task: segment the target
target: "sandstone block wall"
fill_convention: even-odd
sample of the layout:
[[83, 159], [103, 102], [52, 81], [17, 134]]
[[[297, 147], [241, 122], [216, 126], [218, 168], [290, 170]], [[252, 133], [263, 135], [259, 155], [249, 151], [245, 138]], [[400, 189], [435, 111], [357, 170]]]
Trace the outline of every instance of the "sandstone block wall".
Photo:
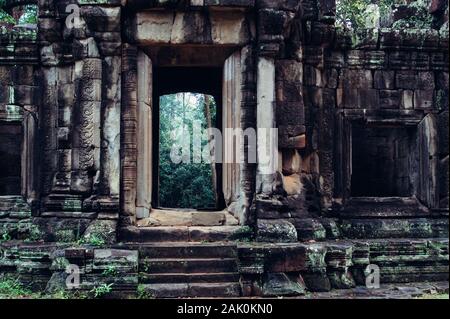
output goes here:
[[[139, 149], [139, 103], [152, 107], [149, 97], [142, 100], [137, 88], [143, 79], [138, 57], [147, 56], [146, 70], [152, 65], [177, 65], [224, 64], [225, 55], [240, 53], [240, 73], [240, 83], [240, 113], [240, 119], [234, 124], [242, 127], [277, 128], [279, 133], [277, 149], [273, 157], [279, 160], [268, 163], [277, 173], [265, 174], [262, 166], [251, 164], [242, 165], [230, 191], [230, 208], [245, 224], [255, 228], [257, 238], [262, 241], [324, 240], [334, 238], [391, 236], [394, 228], [402, 236], [438, 237], [446, 235], [445, 226], [448, 219], [448, 30], [411, 30], [372, 29], [353, 32], [334, 27], [335, 1], [205, 1], [182, 2], [99, 1], [39, 1], [39, 32], [1, 34], [0, 71], [0, 122], [22, 122], [23, 144], [21, 158], [21, 197], [4, 198], [1, 219], [11, 225], [11, 213], [26, 207], [27, 222], [36, 225], [45, 240], [72, 241], [97, 229], [107, 229], [107, 242], [115, 242], [117, 225], [130, 226], [136, 222], [136, 206], [150, 210], [148, 199], [139, 197], [138, 166], [142, 171]], [[378, 153], [390, 157], [399, 175], [391, 180], [399, 186], [398, 198], [352, 198], [352, 169], [358, 170], [358, 158], [371, 157], [376, 145]], [[372, 150], [358, 150], [352, 140], [356, 125], [362, 130], [373, 127], [384, 132], [370, 139]], [[67, 19], [66, 6], [77, 3], [81, 20]], [[397, 146], [399, 156], [390, 153], [392, 142]], [[246, 144], [244, 154], [248, 156], [249, 148]]]

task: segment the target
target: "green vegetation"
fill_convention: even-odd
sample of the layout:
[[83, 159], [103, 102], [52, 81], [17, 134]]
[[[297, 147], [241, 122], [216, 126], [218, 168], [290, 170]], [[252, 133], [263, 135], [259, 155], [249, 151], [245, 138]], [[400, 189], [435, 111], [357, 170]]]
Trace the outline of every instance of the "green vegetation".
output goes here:
[[38, 241], [42, 239], [43, 235], [38, 226], [33, 224], [30, 224], [28, 232], [28, 236], [25, 241], [28, 242], [33, 242]]
[[144, 261], [142, 267], [143, 271], [145, 272], [149, 272], [150, 268], [148, 262], [146, 261]]
[[146, 290], [144, 285], [140, 284], [137, 288], [137, 298], [140, 299], [153, 299], [155, 298], [154, 295]]
[[[205, 113], [205, 95], [201, 94], [187, 93], [180, 93], [160, 97], [160, 161], [159, 165], [160, 171], [159, 181], [160, 185], [159, 192], [159, 206], [169, 208], [215, 208], [216, 204], [214, 190], [212, 183], [212, 174], [211, 165], [207, 163], [193, 163], [193, 126], [194, 120], [201, 124], [202, 132], [207, 128], [207, 119]], [[181, 163], [173, 163], [171, 156], [172, 147], [175, 143], [180, 146], [183, 145], [183, 137], [190, 136], [190, 156]], [[212, 125], [216, 122], [216, 104], [212, 98], [209, 107]], [[205, 137], [201, 144], [203, 150], [208, 143]], [[181, 147], [176, 151], [181, 154]]]
[[8, 224], [4, 223], [6, 224], [3, 224], [0, 230], [0, 243], [12, 240], [11, 230], [8, 226]]
[[0, 277], [0, 299], [3, 298], [15, 298], [32, 295], [32, 294], [31, 290], [27, 289], [17, 278], [13, 278], [4, 276], [5, 277]]
[[5, 2], [5, 0], [0, 0], [0, 26], [2, 23], [15, 24], [15, 19], [11, 16], [5, 11], [4, 11], [3, 7]]
[[21, 15], [20, 16], [17, 20], [7, 12], [3, 9], [5, 2], [5, 0], [0, 0], [0, 25], [3, 23], [15, 25], [13, 24], [37, 24], [37, 11], [38, 9], [36, 5], [26, 5], [21, 8], [23, 10]]
[[60, 229], [55, 232], [56, 241], [57, 240], [58, 242], [67, 243], [72, 243], [76, 241], [77, 240], [77, 236], [73, 230], [67, 229]]
[[85, 245], [83, 244], [99, 247], [105, 246], [106, 242], [105, 241], [100, 235], [94, 234], [90, 234], [80, 239], [78, 242], [79, 245]]
[[[370, 18], [371, 13], [366, 11], [367, 7], [375, 1], [369, 0], [336, 0], [336, 22], [338, 26], [354, 29], [360, 29], [365, 27], [366, 19]], [[392, 6], [393, 5], [400, 2], [400, 0], [380, 0], [375, 2], [379, 6], [380, 14], [380, 18], [386, 17], [389, 13]]]
[[253, 229], [249, 226], [243, 226], [239, 228], [233, 233], [232, 237], [235, 241], [244, 243], [248, 243], [252, 242], [253, 236]]
[[428, 29], [432, 27], [433, 21], [433, 17], [429, 14], [428, 9], [428, 3], [423, 0], [418, 0], [410, 4], [410, 7], [415, 10], [416, 14], [403, 19], [397, 21], [393, 24], [393, 28], [398, 29], [404, 29], [408, 28], [419, 29]]
[[17, 22], [20, 24], [37, 24], [37, 6], [35, 5], [26, 5], [24, 9], [24, 12]]
[[92, 289], [90, 292], [93, 294], [94, 298], [101, 298], [111, 293], [112, 289], [113, 283], [109, 284], [102, 284]]
[[110, 265], [107, 267], [108, 268], [104, 270], [102, 274], [105, 276], [110, 277], [114, 276], [118, 274], [118, 272], [115, 266], [114, 265]]
[[0, 243], [3, 242], [10, 241], [12, 239], [9, 233], [5, 232], [3, 232], [0, 236]]
[[77, 299], [100, 298], [104, 297], [110, 293], [111, 293], [113, 284], [102, 284], [94, 288], [90, 291], [76, 290], [60, 290], [51, 294], [47, 294], [38, 292], [34, 292], [23, 284], [17, 277], [8, 276], [0, 276], [0, 299]]
[[[352, 29], [364, 29], [366, 26], [366, 21], [370, 20], [374, 18], [374, 13], [369, 10], [367, 10], [369, 5], [374, 4], [378, 5], [380, 21], [386, 21], [391, 13], [395, 4], [405, 4], [406, 2], [402, 0], [337, 0], [336, 5], [336, 24], [342, 27]], [[397, 21], [392, 25], [392, 28], [399, 29], [411, 28], [416, 29], [424, 29], [431, 28], [433, 19], [428, 10], [429, 3], [425, 0], [417, 0], [409, 4], [409, 6], [416, 14]]]

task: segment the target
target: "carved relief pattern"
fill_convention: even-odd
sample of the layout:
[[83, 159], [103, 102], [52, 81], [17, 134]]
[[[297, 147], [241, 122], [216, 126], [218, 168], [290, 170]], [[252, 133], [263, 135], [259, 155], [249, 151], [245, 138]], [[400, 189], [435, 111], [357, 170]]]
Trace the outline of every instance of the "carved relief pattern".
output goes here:
[[[43, 154], [42, 163], [43, 167], [42, 178], [42, 192], [46, 194], [50, 193], [53, 185], [53, 178], [56, 167], [55, 159], [56, 139], [55, 121], [56, 107], [56, 85], [47, 84], [43, 86], [43, 91], [41, 113], [42, 128], [41, 130], [43, 138]], [[44, 72], [44, 80], [51, 81], [47, 78], [51, 77], [50, 72]]]
[[93, 153], [94, 145], [94, 107], [95, 103], [88, 101], [82, 101], [80, 104], [81, 111], [80, 114], [80, 154], [79, 162], [80, 160], [80, 170], [87, 170], [91, 169], [94, 165], [94, 151]]
[[137, 161], [137, 145], [136, 141], [137, 123], [137, 48], [126, 43], [123, 48], [122, 65], [122, 115], [121, 113], [122, 123], [122, 185], [123, 205], [122, 209], [124, 214], [130, 216], [134, 214], [135, 207], [136, 191]]

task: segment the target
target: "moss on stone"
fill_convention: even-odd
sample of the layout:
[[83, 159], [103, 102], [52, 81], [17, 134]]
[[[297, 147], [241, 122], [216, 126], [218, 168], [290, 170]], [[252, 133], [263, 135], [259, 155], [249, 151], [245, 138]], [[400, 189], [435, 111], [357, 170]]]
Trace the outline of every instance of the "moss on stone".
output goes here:
[[254, 233], [252, 228], [248, 226], [243, 226], [239, 228], [231, 235], [231, 240], [234, 240], [242, 242], [250, 242], [253, 238], [254, 237], [253, 235]]
[[64, 243], [69, 243], [74, 242], [78, 240], [77, 236], [74, 231], [75, 230], [69, 229], [60, 229], [55, 232], [55, 237], [56, 241]]
[[141, 284], [139, 284], [137, 288], [137, 298], [140, 299], [153, 299], [155, 298], [154, 294], [146, 289], [145, 285]]
[[116, 221], [106, 220], [96, 220], [89, 225], [84, 234], [82, 238], [83, 243], [90, 244], [96, 246], [102, 246], [106, 244], [113, 244], [116, 240]]

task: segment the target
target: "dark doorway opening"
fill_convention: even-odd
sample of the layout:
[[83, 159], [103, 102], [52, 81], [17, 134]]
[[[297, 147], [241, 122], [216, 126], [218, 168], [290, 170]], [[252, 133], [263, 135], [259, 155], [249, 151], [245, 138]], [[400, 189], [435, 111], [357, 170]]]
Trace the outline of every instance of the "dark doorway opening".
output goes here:
[[413, 183], [414, 170], [417, 169], [417, 162], [415, 148], [415, 132], [414, 128], [389, 126], [373, 126], [355, 123], [352, 128], [352, 161], [351, 194], [354, 197], [408, 197], [412, 196], [414, 190]]
[[21, 161], [22, 139], [22, 126], [19, 124], [7, 124], [0, 124], [0, 162], [2, 166], [0, 170], [0, 195], [4, 196], [7, 195], [21, 195]]
[[[160, 67], [153, 70], [153, 99], [154, 103], [153, 110], [153, 134], [154, 138], [153, 149], [153, 179], [152, 208], [190, 208], [202, 210], [222, 210], [225, 206], [222, 188], [222, 168], [220, 163], [215, 164], [215, 181], [214, 186], [210, 175], [203, 174], [211, 165], [207, 163], [187, 165], [181, 162], [174, 170], [167, 162], [168, 157], [167, 136], [167, 110], [171, 103], [178, 104], [177, 110], [183, 113], [183, 108], [195, 106], [197, 115], [202, 117], [205, 98], [208, 97], [212, 103], [211, 107], [214, 111], [212, 127], [221, 130], [222, 116], [222, 68], [208, 67]], [[190, 152], [190, 160], [193, 160], [193, 143], [191, 135]], [[185, 172], [185, 176], [177, 176], [178, 172]], [[176, 121], [175, 117], [168, 126], [172, 126]], [[188, 129], [192, 134], [192, 125], [188, 125]], [[198, 172], [197, 176], [192, 175], [192, 170]], [[182, 113], [177, 115], [178, 120], [183, 117]], [[182, 131], [184, 127], [178, 127], [178, 131]], [[176, 129], [171, 133], [176, 135]], [[160, 146], [163, 141], [166, 146]], [[187, 197], [192, 196], [192, 200]]]

